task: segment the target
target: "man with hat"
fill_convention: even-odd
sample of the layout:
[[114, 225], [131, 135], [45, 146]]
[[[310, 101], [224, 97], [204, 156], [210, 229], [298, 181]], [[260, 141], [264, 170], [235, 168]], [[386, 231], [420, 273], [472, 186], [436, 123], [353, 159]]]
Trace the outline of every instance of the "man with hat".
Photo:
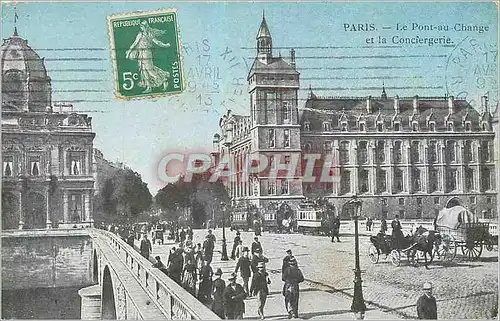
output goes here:
[[271, 282], [268, 274], [265, 269], [265, 265], [264, 262], [259, 262], [257, 265], [257, 271], [253, 274], [252, 283], [250, 290], [251, 294], [256, 295], [259, 303], [258, 310], [258, 314], [260, 319], [264, 319], [264, 308], [269, 292], [268, 286]]
[[285, 307], [288, 313], [288, 318], [298, 318], [299, 287], [299, 283], [304, 282], [304, 277], [300, 269], [298, 268], [296, 258], [292, 258], [288, 262], [289, 266], [285, 268], [282, 278], [284, 282], [283, 293], [282, 293], [285, 298]]
[[210, 263], [211, 263], [212, 260], [215, 243], [214, 238], [215, 240], [215, 235], [214, 237], [212, 233], [211, 235], [211, 230], [209, 230], [209, 235], [207, 235], [205, 240], [203, 244], [204, 258], [204, 259]]
[[153, 264], [153, 268], [157, 268], [164, 273], [168, 275], [167, 269], [166, 268], [164, 264], [161, 260], [161, 258], [160, 256], [156, 256], [155, 258], [156, 262]]
[[249, 251], [248, 247], [244, 247], [243, 250], [243, 256], [239, 258], [234, 273], [237, 273], [239, 269], [240, 270], [240, 274], [243, 280], [243, 286], [246, 294], [250, 296], [248, 285], [248, 282], [251, 275], [251, 262], [249, 256]]
[[432, 284], [426, 281], [423, 286], [423, 292], [425, 293], [421, 295], [417, 301], [417, 311], [418, 319], [437, 319], [437, 306], [435, 297], [432, 294]]
[[258, 237], [254, 237], [254, 240], [251, 246], [251, 252], [253, 256], [256, 252], [258, 250], [262, 251], [262, 246], [260, 242], [259, 241]]
[[149, 257], [152, 250], [151, 242], [148, 240], [146, 232], [143, 236], [143, 238], [140, 245], [140, 252], [143, 257], [149, 260]]
[[264, 256], [261, 250], [257, 250], [251, 261], [251, 268], [253, 273], [256, 273], [258, 268], [258, 264], [261, 263], [264, 265], [264, 269], [265, 267], [265, 263], [269, 263], [269, 259]]
[[221, 277], [223, 273], [222, 272], [221, 268], [217, 268], [215, 274], [215, 279], [212, 285], [212, 305], [211, 310], [216, 314], [222, 319], [226, 318], [225, 317], [224, 310], [224, 305], [223, 294], [226, 286], [225, 282]]
[[247, 296], [243, 288], [240, 284], [236, 283], [236, 273], [232, 273], [228, 279], [230, 283], [226, 287], [223, 294], [224, 308], [226, 319], [242, 319], [245, 311], [245, 305], [244, 300]]
[[233, 242], [233, 246], [231, 254], [231, 259], [234, 260], [235, 260], [235, 254], [236, 250], [239, 245], [241, 240], [240, 233], [241, 232], [237, 231]]

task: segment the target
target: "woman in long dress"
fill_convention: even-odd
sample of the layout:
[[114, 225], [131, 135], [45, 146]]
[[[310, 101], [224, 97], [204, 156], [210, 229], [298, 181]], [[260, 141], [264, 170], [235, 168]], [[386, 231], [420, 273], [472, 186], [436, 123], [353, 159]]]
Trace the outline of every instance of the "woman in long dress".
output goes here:
[[145, 89], [142, 93], [149, 93], [154, 88], [163, 86], [163, 89], [166, 90], [170, 73], [154, 65], [152, 52], [153, 44], [163, 48], [169, 48], [171, 44], [162, 42], [156, 38], [166, 33], [165, 31], [153, 28], [149, 26], [148, 22], [144, 20], [140, 25], [141, 30], [138, 34], [134, 42], [126, 52], [126, 58], [132, 60], [137, 60], [141, 79], [137, 85]]
[[182, 284], [183, 288], [193, 295], [194, 296], [196, 296], [197, 271], [197, 270], [193, 260], [189, 259], [185, 265], [183, 271], [183, 275]]

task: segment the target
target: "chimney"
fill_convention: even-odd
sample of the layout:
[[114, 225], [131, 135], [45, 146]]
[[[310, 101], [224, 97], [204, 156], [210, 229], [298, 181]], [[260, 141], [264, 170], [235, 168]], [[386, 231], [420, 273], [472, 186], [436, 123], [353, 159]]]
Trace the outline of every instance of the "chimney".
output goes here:
[[483, 112], [487, 112], [489, 111], [488, 108], [488, 96], [481, 96], [481, 107]]
[[370, 114], [372, 113], [372, 111], [371, 98], [373, 97], [369, 96], [366, 101], [366, 103], [367, 113]]
[[396, 114], [399, 114], [400, 113], [399, 104], [399, 97], [397, 94], [394, 99], [394, 109]]
[[416, 95], [413, 100], [413, 114], [417, 114], [418, 112], [419, 103], [419, 99], [418, 95]]
[[454, 98], [453, 96], [449, 96], [448, 99], [448, 103], [449, 113], [450, 115], [453, 114], [454, 110], [453, 112], [454, 102]]
[[290, 51], [290, 63], [292, 68], [295, 69], [296, 69], [295, 55], [295, 51], [292, 47]]

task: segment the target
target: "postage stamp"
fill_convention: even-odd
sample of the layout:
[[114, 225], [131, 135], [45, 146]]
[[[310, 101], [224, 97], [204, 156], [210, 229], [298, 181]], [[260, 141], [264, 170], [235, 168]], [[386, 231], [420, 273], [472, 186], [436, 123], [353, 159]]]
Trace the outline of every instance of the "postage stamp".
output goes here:
[[177, 15], [177, 9], [161, 9], [161, 10], [127, 13], [108, 16], [108, 29], [113, 68], [113, 72], [116, 98], [129, 100], [133, 99], [150, 98], [181, 93], [184, 89], [181, 53]]

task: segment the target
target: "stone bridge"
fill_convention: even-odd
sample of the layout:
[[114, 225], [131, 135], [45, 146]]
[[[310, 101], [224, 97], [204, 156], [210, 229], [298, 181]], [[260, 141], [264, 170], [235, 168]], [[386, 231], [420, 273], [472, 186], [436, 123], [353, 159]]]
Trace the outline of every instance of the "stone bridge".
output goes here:
[[[39, 259], [40, 276], [36, 287], [56, 288], [71, 279], [80, 289], [78, 293], [81, 298], [81, 319], [194, 319], [215, 320], [219, 318], [199, 301], [158, 269], [152, 268], [152, 264], [117, 236], [107, 231], [95, 229], [55, 230], [33, 231], [24, 230], [14, 231], [5, 231], [2, 235], [2, 281], [10, 277], [12, 288], [21, 286], [25, 289], [31, 285], [26, 279], [31, 277], [25, 273], [35, 273], [29, 268], [22, 268], [22, 265], [32, 265], [34, 257]], [[6, 289], [2, 285], [2, 291]]]

